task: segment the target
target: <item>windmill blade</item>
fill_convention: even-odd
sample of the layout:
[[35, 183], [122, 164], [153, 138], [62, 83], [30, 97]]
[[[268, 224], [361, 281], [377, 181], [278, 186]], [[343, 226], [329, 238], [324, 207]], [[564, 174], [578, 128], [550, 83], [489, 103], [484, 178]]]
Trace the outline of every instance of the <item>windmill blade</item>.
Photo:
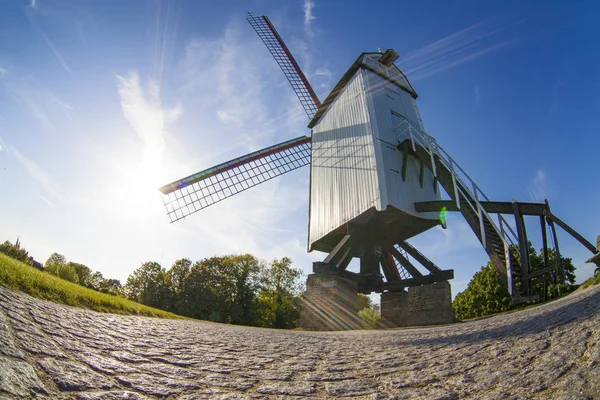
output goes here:
[[174, 222], [202, 209], [266, 181], [306, 165], [310, 164], [311, 138], [306, 136], [302, 136], [297, 138], [260, 150], [218, 165], [163, 186], [159, 189], [164, 195], [164, 202], [170, 221]]
[[254, 16], [251, 12], [247, 12], [247, 20], [259, 36], [278, 64], [295, 92], [303, 107], [309, 119], [313, 118], [317, 110], [321, 104], [317, 96], [291, 53], [270, 21], [266, 16]]

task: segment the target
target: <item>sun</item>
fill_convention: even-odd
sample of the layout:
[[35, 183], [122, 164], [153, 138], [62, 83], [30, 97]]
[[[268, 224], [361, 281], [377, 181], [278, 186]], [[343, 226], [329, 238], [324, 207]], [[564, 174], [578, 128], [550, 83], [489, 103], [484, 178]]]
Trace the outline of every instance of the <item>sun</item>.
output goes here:
[[137, 220], [143, 220], [162, 213], [162, 205], [161, 194], [158, 189], [161, 185], [165, 173], [161, 154], [153, 149], [145, 149], [142, 157], [136, 157], [132, 154], [130, 160], [122, 162], [118, 169], [118, 174], [108, 189], [108, 196], [111, 207], [116, 212], [126, 219]]

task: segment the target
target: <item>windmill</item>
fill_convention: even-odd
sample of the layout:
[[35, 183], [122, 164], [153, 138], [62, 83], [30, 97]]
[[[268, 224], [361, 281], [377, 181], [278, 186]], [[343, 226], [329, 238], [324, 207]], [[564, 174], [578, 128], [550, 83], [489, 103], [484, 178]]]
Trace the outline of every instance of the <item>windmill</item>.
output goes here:
[[[545, 250], [547, 246], [547, 224], [555, 247], [558, 251], [555, 223], [564, 228], [595, 254], [595, 248], [550, 212], [548, 203], [493, 202], [424, 128], [416, 101], [418, 96], [405, 74], [394, 64], [399, 55], [393, 50], [361, 53], [322, 103], [318, 98], [298, 64], [268, 18], [247, 13], [247, 19], [278, 64], [291, 85], [310, 121], [311, 136], [300, 136], [215, 166], [163, 186], [164, 203], [171, 222], [177, 221], [227, 198], [298, 168], [310, 165], [309, 235], [308, 249], [329, 253], [323, 262], [314, 263], [313, 272], [333, 274], [355, 282], [357, 292], [401, 292], [407, 288], [447, 281], [453, 278], [453, 270], [442, 270], [406, 240], [439, 225], [445, 226], [445, 212], [460, 212], [483, 246], [516, 301], [531, 295], [530, 279], [544, 277], [552, 279], [560, 274], [560, 265], [547, 265], [535, 272], [530, 271], [527, 238], [523, 215], [536, 215], [540, 217]], [[354, 258], [360, 259], [360, 272], [346, 271]], [[502, 215], [514, 214], [517, 233]], [[450, 200], [442, 200], [441, 189], [446, 192]]]

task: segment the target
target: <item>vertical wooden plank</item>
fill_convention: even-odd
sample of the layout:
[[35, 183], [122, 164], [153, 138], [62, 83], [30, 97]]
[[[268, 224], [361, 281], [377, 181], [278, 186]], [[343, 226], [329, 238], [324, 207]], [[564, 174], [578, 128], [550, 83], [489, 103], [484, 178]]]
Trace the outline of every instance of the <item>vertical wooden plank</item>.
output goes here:
[[517, 229], [521, 259], [522, 281], [523, 289], [525, 296], [528, 296], [530, 291], [529, 284], [529, 280], [528, 276], [530, 272], [529, 246], [526, 233], [526, 229], [524, 219], [519, 210], [518, 203], [514, 200], [512, 203], [513, 209], [513, 213], [515, 216], [515, 221]]
[[542, 236], [543, 248], [543, 258], [544, 268], [548, 268], [548, 252], [547, 239], [547, 235], [545, 218], [542, 214], [542, 216], [540, 216], [540, 220]]

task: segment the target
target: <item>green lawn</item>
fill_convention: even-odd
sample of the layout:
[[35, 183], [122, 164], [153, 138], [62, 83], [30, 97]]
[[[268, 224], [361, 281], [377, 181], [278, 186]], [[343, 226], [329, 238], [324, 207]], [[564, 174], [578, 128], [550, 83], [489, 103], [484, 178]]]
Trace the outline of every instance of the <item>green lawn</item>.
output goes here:
[[584, 289], [593, 285], [599, 285], [600, 283], [600, 274], [598, 274], [594, 277], [592, 277], [590, 278], [580, 285], [580, 289]]
[[24, 292], [32, 296], [65, 304], [102, 312], [139, 315], [166, 318], [184, 318], [172, 313], [153, 308], [119, 297], [98, 292], [64, 280], [52, 275], [40, 271], [0, 253], [0, 285], [7, 287], [7, 288]]

